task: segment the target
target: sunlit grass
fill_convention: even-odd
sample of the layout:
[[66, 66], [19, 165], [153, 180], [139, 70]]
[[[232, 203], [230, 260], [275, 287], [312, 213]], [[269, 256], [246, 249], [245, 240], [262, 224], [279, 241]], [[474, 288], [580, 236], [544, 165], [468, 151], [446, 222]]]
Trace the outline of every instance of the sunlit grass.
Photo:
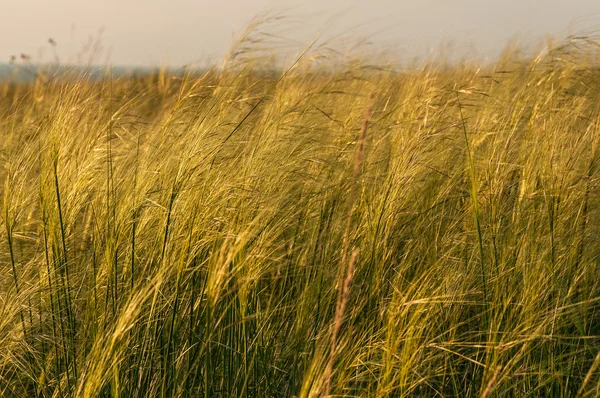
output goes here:
[[0, 148], [3, 203], [0, 258], [0, 396], [84, 397], [343, 396], [597, 396], [600, 392], [600, 302], [598, 162], [600, 158], [600, 75], [594, 45], [577, 38], [530, 61], [508, 51], [495, 65], [485, 67], [428, 65], [398, 74], [390, 67], [358, 61], [326, 66], [307, 50], [280, 73], [265, 73], [263, 61], [232, 53], [222, 67], [197, 76], [171, 77], [166, 71], [146, 76], [93, 82], [41, 79], [31, 86], [3, 84], [0, 102]]

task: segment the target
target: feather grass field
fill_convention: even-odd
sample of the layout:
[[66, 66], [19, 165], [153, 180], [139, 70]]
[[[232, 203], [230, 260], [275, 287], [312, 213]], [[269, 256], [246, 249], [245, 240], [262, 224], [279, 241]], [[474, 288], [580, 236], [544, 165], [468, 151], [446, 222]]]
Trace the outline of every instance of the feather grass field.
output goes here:
[[359, 58], [325, 67], [306, 52], [281, 73], [266, 73], [261, 59], [234, 57], [200, 75], [171, 76], [165, 71], [144, 76], [96, 81], [38, 79], [30, 85], [2, 84], [0, 102], [0, 140], [2, 207], [0, 243], [0, 397], [230, 397], [589, 396], [600, 395], [600, 173], [600, 72], [596, 41], [574, 37], [531, 59], [508, 52], [493, 65], [427, 65], [400, 72]]

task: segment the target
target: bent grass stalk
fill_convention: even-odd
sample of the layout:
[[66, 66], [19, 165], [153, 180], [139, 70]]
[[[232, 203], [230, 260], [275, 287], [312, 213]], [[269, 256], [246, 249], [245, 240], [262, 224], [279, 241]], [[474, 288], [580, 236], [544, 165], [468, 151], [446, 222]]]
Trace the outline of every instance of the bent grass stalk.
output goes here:
[[480, 260], [480, 268], [482, 281], [483, 297], [482, 305], [483, 303], [484, 328], [485, 330], [489, 326], [488, 319], [488, 294], [486, 270], [485, 264], [480, 216], [478, 198], [478, 189], [475, 171], [475, 167], [474, 163], [465, 121], [458, 91], [457, 90], [456, 95], [462, 130], [464, 134], [465, 145], [468, 163], [471, 186], [471, 198], [473, 202], [473, 216], [476, 228], [478, 245]]
[[[368, 102], [364, 112], [363, 124], [358, 137], [355, 153], [350, 196], [348, 200], [348, 212], [345, 232], [343, 238], [343, 245], [340, 270], [345, 270], [352, 223], [352, 219], [354, 212], [354, 205], [360, 190], [360, 183], [359, 179], [363, 162], [364, 150], [368, 123], [371, 115], [371, 111], [374, 97], [374, 93], [371, 93], [368, 98]], [[359, 249], [355, 248], [345, 273], [341, 271], [338, 286], [338, 296], [331, 340], [331, 347], [329, 357], [325, 371], [323, 392], [324, 390], [324, 396], [329, 396], [333, 368], [337, 346], [338, 335], [342, 322], [348, 298], [349, 290]]]

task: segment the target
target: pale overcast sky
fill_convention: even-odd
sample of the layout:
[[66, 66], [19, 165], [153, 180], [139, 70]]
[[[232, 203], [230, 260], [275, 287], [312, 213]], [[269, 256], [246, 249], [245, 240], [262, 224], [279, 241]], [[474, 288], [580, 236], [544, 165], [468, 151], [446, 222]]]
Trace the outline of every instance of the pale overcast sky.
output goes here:
[[108, 54], [112, 65], [180, 65], [220, 58], [232, 41], [232, 36], [241, 32], [254, 15], [270, 10], [282, 11], [294, 21], [284, 34], [308, 43], [317, 32], [325, 30], [324, 37], [346, 32], [350, 36], [366, 36], [397, 53], [399, 58], [426, 54], [430, 48], [437, 47], [441, 42], [453, 41], [459, 49], [475, 49], [484, 56], [493, 56], [515, 35], [525, 42], [531, 42], [548, 34], [559, 36], [567, 32], [600, 28], [600, 0], [321, 0], [0, 0], [0, 62], [6, 62], [12, 54], [30, 53], [35, 60], [51, 60], [53, 56], [47, 41], [51, 37], [58, 43], [56, 50], [61, 60], [74, 59], [90, 36], [99, 37], [104, 49], [104, 61]]

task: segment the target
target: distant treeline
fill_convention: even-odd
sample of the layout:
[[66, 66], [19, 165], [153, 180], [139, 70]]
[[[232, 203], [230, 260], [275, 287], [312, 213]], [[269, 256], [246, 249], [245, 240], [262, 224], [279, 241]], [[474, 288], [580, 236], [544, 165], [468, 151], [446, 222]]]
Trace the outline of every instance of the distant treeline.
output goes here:
[[[132, 78], [146, 76], [159, 73], [161, 69], [157, 67], [112, 66], [84, 66], [66, 65], [48, 64], [44, 65], [26, 64], [0, 64], [0, 82], [21, 83], [35, 82], [36, 78], [78, 80], [82, 79], [95, 81], [104, 79], [111, 76], [115, 78], [127, 77]], [[182, 75], [187, 72], [191, 72], [189, 68], [170, 68], [167, 70], [170, 75]], [[198, 73], [203, 72], [200, 70], [193, 70], [192, 73]]]

